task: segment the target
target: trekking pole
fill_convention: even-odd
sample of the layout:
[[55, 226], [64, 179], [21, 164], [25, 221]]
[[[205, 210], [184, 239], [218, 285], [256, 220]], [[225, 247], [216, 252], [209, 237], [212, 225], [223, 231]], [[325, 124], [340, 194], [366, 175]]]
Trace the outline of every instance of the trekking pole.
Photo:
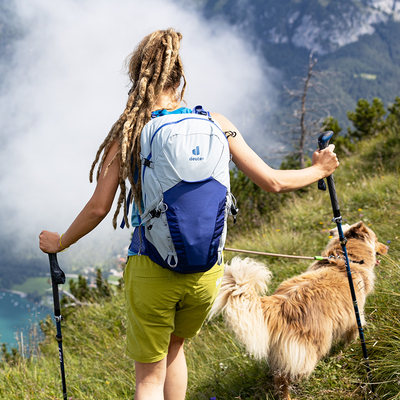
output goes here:
[[[341, 223], [342, 223], [342, 219], [336, 192], [333, 176], [332, 174], [326, 178], [327, 182], [334, 216], [333, 220], [337, 225], [339, 239], [345, 259], [346, 270], [356, 319], [359, 333], [364, 360], [367, 373], [367, 380], [372, 392], [374, 392], [374, 388], [371, 384], [371, 371], [368, 359], [368, 355], [365, 341], [364, 332], [362, 327], [360, 315], [350, 267], [346, 246], [347, 239], [344, 236]], [[327, 147], [330, 139], [333, 135], [332, 131], [322, 132], [318, 139], [319, 150], [321, 150]], [[326, 190], [326, 186], [324, 181], [322, 178], [318, 183], [318, 188], [321, 190]]]
[[54, 309], [54, 316], [56, 323], [57, 334], [56, 335], [56, 339], [58, 343], [59, 352], [59, 356], [61, 375], [63, 395], [63, 399], [67, 400], [67, 394], [65, 374], [62, 342], [61, 325], [62, 316], [61, 315], [58, 288], [58, 284], [65, 284], [65, 274], [61, 269], [58, 264], [56, 253], [52, 253], [48, 254], [49, 258], [53, 297]]

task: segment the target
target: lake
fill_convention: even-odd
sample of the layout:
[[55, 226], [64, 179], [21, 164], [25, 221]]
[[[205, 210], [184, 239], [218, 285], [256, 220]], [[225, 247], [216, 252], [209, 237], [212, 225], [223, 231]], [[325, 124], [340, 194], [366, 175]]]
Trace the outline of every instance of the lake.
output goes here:
[[[39, 321], [45, 318], [48, 314], [52, 315], [52, 310], [31, 302], [28, 298], [15, 293], [4, 291], [0, 291], [0, 343], [6, 343], [9, 350], [12, 346], [18, 348], [18, 343], [16, 337], [17, 333], [20, 341], [22, 331], [24, 344], [25, 345], [29, 344], [29, 333], [33, 323], [37, 326]], [[39, 328], [37, 332], [41, 332]]]

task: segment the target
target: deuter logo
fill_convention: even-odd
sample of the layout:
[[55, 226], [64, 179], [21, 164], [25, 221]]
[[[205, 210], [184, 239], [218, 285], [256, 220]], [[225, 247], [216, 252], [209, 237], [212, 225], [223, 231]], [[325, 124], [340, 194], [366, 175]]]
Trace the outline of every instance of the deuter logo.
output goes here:
[[193, 155], [199, 155], [200, 153], [200, 151], [199, 146], [195, 146], [197, 147], [193, 149], [192, 152]]
[[193, 149], [192, 150], [192, 154], [196, 156], [197, 156], [199, 157], [190, 157], [189, 160], [192, 161], [200, 161], [204, 160], [204, 157], [199, 156], [200, 155], [200, 150], [199, 146], [197, 146]]

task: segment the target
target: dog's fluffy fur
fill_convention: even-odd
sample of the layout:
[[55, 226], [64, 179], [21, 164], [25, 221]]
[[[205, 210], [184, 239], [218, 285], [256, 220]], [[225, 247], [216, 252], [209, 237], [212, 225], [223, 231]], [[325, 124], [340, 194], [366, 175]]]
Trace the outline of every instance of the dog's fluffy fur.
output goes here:
[[[259, 296], [265, 293], [272, 274], [264, 265], [249, 258], [243, 259], [236, 257], [226, 267], [220, 291], [211, 311], [211, 317], [222, 313], [228, 326], [245, 346], [248, 352], [258, 359], [267, 359], [274, 376], [276, 392], [282, 397], [290, 400], [289, 387], [291, 382], [308, 376], [314, 369], [318, 361], [328, 353], [333, 343], [341, 341], [347, 343], [357, 337], [357, 327], [342, 250], [338, 238], [333, 237], [322, 255], [331, 256], [329, 260], [317, 261], [312, 264], [305, 273], [284, 281], [272, 296]], [[376, 263], [376, 253], [385, 254], [388, 248], [378, 241], [375, 233], [361, 222], [360, 222], [349, 227], [344, 233], [347, 240], [347, 248], [353, 280], [362, 322], [364, 323], [363, 311], [366, 297], [373, 289], [375, 276], [373, 271]]]

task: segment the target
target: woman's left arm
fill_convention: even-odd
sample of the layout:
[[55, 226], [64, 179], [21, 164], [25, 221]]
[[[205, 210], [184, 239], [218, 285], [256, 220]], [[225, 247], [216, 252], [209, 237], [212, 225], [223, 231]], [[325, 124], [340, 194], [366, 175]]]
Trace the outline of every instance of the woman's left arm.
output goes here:
[[70, 246], [92, 230], [103, 220], [110, 210], [118, 187], [119, 177], [119, 161], [117, 156], [107, 170], [107, 174], [103, 173], [110, 162], [118, 150], [118, 144], [116, 141], [111, 147], [108, 153], [99, 176], [95, 190], [91, 198], [67, 230], [62, 236], [62, 240], [60, 240], [60, 235], [56, 232], [42, 231], [39, 236], [39, 246], [42, 251], [48, 253], [56, 253]]

